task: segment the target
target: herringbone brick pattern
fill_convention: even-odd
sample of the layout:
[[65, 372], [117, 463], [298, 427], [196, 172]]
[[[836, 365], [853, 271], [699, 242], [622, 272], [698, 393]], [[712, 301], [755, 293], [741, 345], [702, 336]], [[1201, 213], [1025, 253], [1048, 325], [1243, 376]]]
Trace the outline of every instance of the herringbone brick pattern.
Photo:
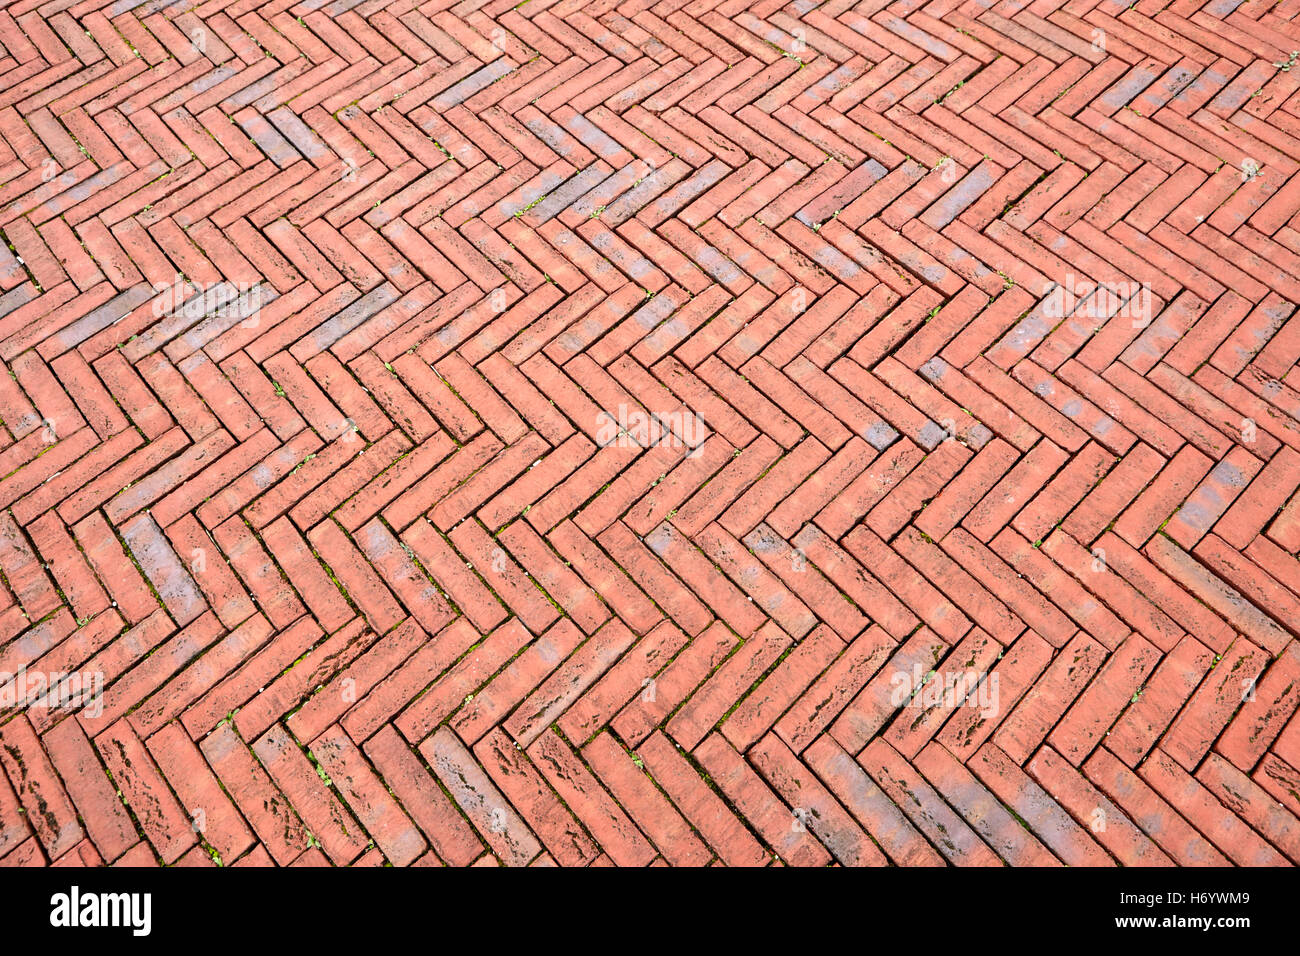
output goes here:
[[1300, 383], [1300, 63], [1300, 0], [625, 0], [181, 0], [18, 0], [0, 9], [0, 673], [0, 864], [606, 865], [1265, 864], [1300, 862]]

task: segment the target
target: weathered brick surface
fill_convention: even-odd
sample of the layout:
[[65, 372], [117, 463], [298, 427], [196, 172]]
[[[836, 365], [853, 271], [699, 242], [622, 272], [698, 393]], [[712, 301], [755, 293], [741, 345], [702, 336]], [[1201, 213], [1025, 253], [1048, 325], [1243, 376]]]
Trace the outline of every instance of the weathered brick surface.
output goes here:
[[935, 0], [931, 3], [757, 0], [356, 0], [162, 4], [0, 1], [0, 865], [1159, 865], [1300, 863], [1300, 382], [1300, 2], [1261, 0]]

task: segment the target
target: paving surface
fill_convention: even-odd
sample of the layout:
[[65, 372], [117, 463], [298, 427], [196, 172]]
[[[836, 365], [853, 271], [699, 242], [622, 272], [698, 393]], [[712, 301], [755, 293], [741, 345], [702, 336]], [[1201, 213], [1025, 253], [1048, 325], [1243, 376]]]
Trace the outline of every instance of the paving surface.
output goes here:
[[21, 0], [0, 9], [0, 673], [0, 858], [0, 864], [603, 865], [1273, 864], [1300, 861], [1300, 392], [1293, 376], [1300, 353], [1300, 2], [608, 0], [135, 3]]

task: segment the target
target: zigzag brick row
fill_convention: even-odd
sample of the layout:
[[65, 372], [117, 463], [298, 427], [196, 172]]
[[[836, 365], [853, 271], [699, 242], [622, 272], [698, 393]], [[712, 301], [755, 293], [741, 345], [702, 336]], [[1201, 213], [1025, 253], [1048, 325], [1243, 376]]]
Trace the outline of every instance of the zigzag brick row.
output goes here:
[[0, 865], [597, 865], [601, 866], [1280, 865], [1300, 863], [1300, 318], [1300, 0], [233, 0], [19, 0], [0, 7]]

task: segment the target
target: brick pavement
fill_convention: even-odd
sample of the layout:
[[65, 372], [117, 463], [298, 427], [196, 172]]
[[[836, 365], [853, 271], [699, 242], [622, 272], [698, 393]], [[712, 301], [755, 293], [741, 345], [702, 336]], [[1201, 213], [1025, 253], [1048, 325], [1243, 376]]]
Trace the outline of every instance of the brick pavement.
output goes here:
[[1257, 865], [1300, 861], [1300, 384], [1300, 174], [1300, 0], [931, 0], [534, 0], [117, 2], [19, 0], [0, 8], [0, 673], [0, 864], [507, 865]]

